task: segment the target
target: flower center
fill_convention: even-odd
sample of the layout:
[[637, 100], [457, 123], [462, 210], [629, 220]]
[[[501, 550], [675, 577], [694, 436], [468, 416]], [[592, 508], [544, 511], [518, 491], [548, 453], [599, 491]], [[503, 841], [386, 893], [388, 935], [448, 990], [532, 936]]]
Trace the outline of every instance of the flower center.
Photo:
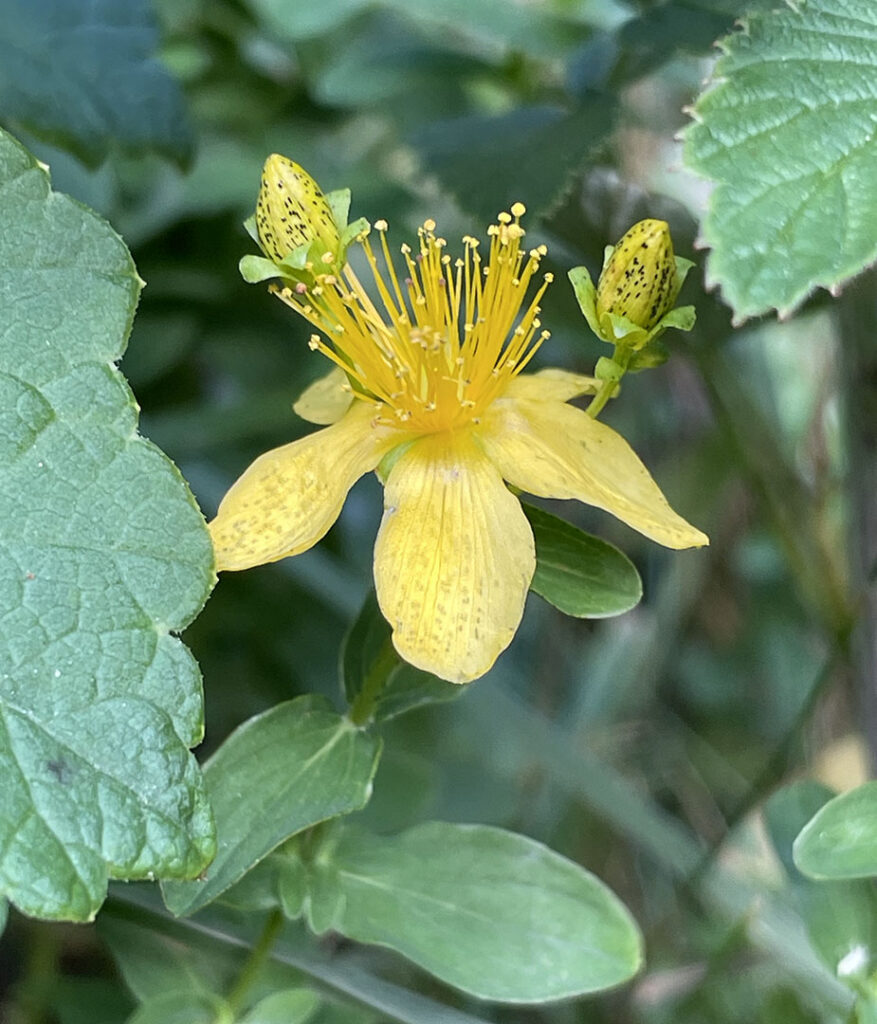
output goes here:
[[380, 261], [367, 237], [360, 238], [379, 299], [375, 303], [348, 264], [339, 274], [314, 274], [316, 285], [277, 289], [278, 296], [328, 336], [328, 342], [314, 334], [310, 344], [346, 371], [355, 397], [379, 404], [378, 419], [420, 434], [451, 430], [476, 420], [528, 362], [549, 333], [541, 328], [538, 303], [553, 275], [547, 274], [525, 311], [521, 312], [528, 287], [547, 249], [543, 246], [527, 251], [521, 249], [523, 204], [517, 203], [488, 229], [491, 253], [484, 267], [477, 238], [464, 237], [464, 256], [453, 261], [445, 251], [446, 241], [435, 234], [435, 221], [427, 220], [419, 230], [419, 251], [415, 255], [407, 245], [401, 248], [407, 274], [400, 282], [386, 240], [386, 222], [375, 223], [381, 242]]

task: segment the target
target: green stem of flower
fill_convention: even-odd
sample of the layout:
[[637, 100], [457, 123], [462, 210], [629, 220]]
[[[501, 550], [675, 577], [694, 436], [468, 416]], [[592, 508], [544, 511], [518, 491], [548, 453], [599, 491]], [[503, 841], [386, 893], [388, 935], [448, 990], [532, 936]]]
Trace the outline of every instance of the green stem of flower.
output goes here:
[[243, 1009], [249, 992], [269, 958], [275, 942], [283, 923], [283, 914], [279, 909], [269, 914], [262, 932], [256, 944], [252, 949], [228, 995], [226, 1001], [236, 1018]]
[[600, 389], [586, 409], [588, 415], [596, 419], [617, 387], [618, 381], [605, 381], [604, 379]]
[[612, 362], [618, 367], [620, 371], [617, 377], [613, 379], [603, 380], [599, 390], [585, 411], [590, 416], [596, 419], [610, 398], [616, 394], [622, 377], [626, 371], [632, 355], [632, 350], [615, 346]]
[[362, 686], [349, 711], [349, 719], [356, 727], [362, 727], [372, 720], [377, 702], [387, 683], [394, 668], [399, 662], [399, 657], [393, 646], [391, 638], [387, 637], [363, 682]]

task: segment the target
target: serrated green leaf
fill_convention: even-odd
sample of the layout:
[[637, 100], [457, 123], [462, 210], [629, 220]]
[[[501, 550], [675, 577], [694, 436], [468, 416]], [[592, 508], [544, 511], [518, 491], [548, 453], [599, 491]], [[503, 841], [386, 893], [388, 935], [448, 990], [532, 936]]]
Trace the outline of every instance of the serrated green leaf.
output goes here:
[[835, 288], [877, 258], [877, 173], [877, 133], [877, 7], [872, 0], [807, 0], [793, 8], [750, 15], [743, 30], [726, 37], [711, 87], [698, 99], [693, 111], [695, 122], [686, 131], [685, 161], [691, 169], [718, 182], [701, 233], [712, 250], [707, 263], [707, 280], [721, 285], [724, 297], [740, 319], [775, 309], [786, 315], [816, 287]]
[[617, 615], [632, 609], [642, 599], [642, 582], [634, 565], [623, 553], [609, 543], [591, 535], [535, 506], [521, 503], [533, 530], [536, 549], [537, 566], [530, 588], [566, 614], [578, 617], [599, 618]]
[[363, 717], [368, 720], [385, 721], [423, 704], [456, 699], [465, 689], [401, 661], [393, 646], [390, 627], [381, 613], [373, 590], [366, 599], [360, 612], [344, 640], [341, 651], [341, 679], [344, 692], [349, 704], [358, 708], [368, 699], [368, 707], [363, 709]]
[[114, 364], [124, 348], [141, 284], [124, 243], [99, 216], [50, 189], [46, 171], [10, 137], [0, 132], [0, 301], [4, 322], [0, 360], [0, 600], [5, 624], [0, 639], [0, 891], [26, 913], [49, 918], [91, 919], [106, 894], [107, 878], [188, 877], [199, 872], [214, 853], [212, 822], [200, 772], [187, 748], [200, 741], [203, 729], [200, 675], [191, 654], [172, 633], [188, 624], [203, 605], [214, 579], [209, 535], [185, 484], [165, 455], [137, 434], [137, 406]]
[[287, 838], [321, 821], [362, 808], [368, 800], [380, 750], [380, 740], [357, 730], [322, 698], [305, 696], [276, 706], [241, 725], [204, 766], [204, 776], [216, 820], [218, 850], [204, 880], [163, 885], [165, 903], [176, 916], [190, 914], [214, 900]]
[[485, 999], [535, 1003], [596, 991], [622, 983], [638, 971], [641, 961], [641, 941], [635, 922], [614, 894], [586, 870], [531, 839], [493, 827], [430, 822], [393, 837], [377, 837], [357, 828], [344, 827], [317, 857], [323, 870], [321, 901], [332, 917], [322, 923], [355, 940], [390, 946], [453, 986]]
[[135, 152], [155, 150], [185, 162], [193, 144], [180, 87], [155, 57], [159, 35], [149, 0], [102, 0], [90, 3], [72, 3], [67, 0], [0, 0], [0, 106], [5, 123], [22, 125], [41, 138], [73, 151], [87, 165], [99, 164], [114, 146]]
[[806, 825], [796, 839], [793, 850], [795, 863], [801, 872], [815, 879], [847, 879], [877, 876], [877, 781], [872, 781], [834, 798], [824, 805]]
[[488, 223], [514, 202], [523, 202], [532, 216], [544, 214], [559, 201], [574, 175], [607, 137], [613, 125], [614, 107], [609, 99], [593, 98], [580, 109], [570, 112], [551, 106], [521, 108], [499, 116], [475, 115], [428, 125], [411, 138], [428, 172], [437, 176], [442, 186], [456, 198], [462, 209]]
[[263, 999], [241, 1019], [241, 1024], [304, 1024], [312, 1018], [321, 1005], [319, 997], [314, 993], [305, 989], [290, 989], [273, 993]]

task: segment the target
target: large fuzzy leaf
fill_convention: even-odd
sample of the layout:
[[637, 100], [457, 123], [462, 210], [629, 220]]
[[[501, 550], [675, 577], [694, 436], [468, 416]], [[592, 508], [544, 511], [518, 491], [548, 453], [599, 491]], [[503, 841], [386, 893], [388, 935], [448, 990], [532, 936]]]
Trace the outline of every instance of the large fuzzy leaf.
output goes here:
[[0, 132], [0, 305], [3, 327], [0, 342], [0, 774], [0, 892], [30, 915], [81, 920], [92, 917], [104, 898], [108, 878], [197, 875], [214, 851], [212, 821], [199, 770], [187, 748], [200, 741], [203, 727], [200, 675], [193, 658], [173, 633], [186, 625], [202, 607], [213, 580], [210, 539], [185, 483], [164, 454], [137, 434], [137, 405], [114, 364], [124, 349], [141, 284], [124, 243], [97, 215], [50, 189], [46, 171], [9, 136]]
[[775, 309], [786, 315], [817, 286], [833, 289], [877, 258], [877, 133], [877, 7], [872, 0], [803, 0], [793, 8], [751, 15], [742, 29], [721, 41], [724, 52], [715, 69], [714, 82], [697, 101], [686, 137], [685, 160], [690, 168], [718, 183], [703, 228], [703, 239], [713, 248], [707, 264], [708, 280], [721, 286], [724, 296], [740, 319]]

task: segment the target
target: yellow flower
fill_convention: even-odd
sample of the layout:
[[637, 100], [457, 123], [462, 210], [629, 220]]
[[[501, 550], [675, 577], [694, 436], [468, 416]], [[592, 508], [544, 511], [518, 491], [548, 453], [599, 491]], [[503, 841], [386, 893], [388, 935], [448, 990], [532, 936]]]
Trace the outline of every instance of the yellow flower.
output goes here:
[[632, 449], [617, 433], [568, 402], [595, 389], [594, 379], [557, 369], [522, 373], [549, 332], [541, 328], [539, 303], [551, 277], [546, 274], [528, 303], [524, 299], [546, 249], [522, 249], [521, 204], [489, 228], [490, 250], [485, 266], [477, 239], [465, 237], [463, 257], [452, 261], [431, 220], [421, 227], [417, 253], [403, 246], [404, 276], [394, 269], [382, 221], [375, 225], [381, 239], [378, 253], [365, 235], [360, 238], [374, 282], [370, 293], [349, 266], [327, 274], [314, 267], [315, 285], [274, 286], [275, 293], [321, 332], [310, 344], [336, 364], [331, 373], [305, 392], [295, 409], [326, 428], [259, 457], [232, 487], [210, 526], [219, 570], [238, 570], [297, 554], [313, 546], [335, 522], [350, 487], [364, 474], [375, 469], [385, 482], [384, 513], [374, 551], [374, 575], [380, 608], [392, 627], [395, 647], [404, 659], [447, 680], [462, 683], [484, 675], [511, 640], [519, 624], [535, 567], [534, 538], [521, 506], [505, 483], [539, 496], [576, 499], [605, 509], [647, 536], [673, 549], [708, 544], [707, 537], [675, 513]]

